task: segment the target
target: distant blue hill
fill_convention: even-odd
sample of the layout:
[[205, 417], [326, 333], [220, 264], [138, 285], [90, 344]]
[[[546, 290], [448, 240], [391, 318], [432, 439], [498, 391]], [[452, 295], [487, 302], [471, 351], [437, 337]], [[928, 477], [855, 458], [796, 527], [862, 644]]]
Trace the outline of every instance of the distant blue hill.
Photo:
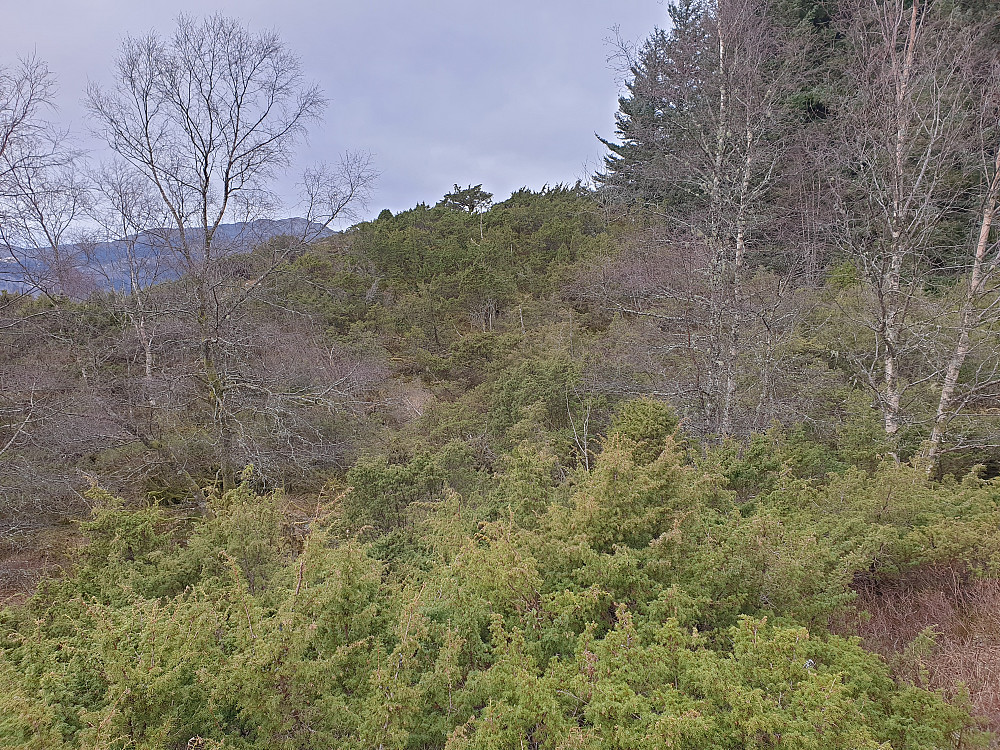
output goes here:
[[[74, 259], [65, 272], [72, 277], [74, 286], [81, 290], [114, 288], [127, 290], [132, 286], [128, 266], [124, 261], [127, 246], [124, 241], [70, 244], [62, 248], [63, 256]], [[219, 225], [213, 240], [215, 251], [221, 255], [244, 253], [278, 236], [305, 237], [319, 239], [331, 236], [332, 231], [301, 218], [265, 219]], [[134, 244], [138, 281], [141, 286], [178, 277], [184, 270], [173, 264], [177, 256], [169, 250], [179, 244], [179, 231], [159, 228], [142, 233], [135, 238]], [[0, 291], [17, 292], [34, 292], [37, 285], [30, 277], [39, 278], [44, 273], [39, 263], [30, 260], [34, 254], [19, 248], [0, 248]], [[195, 237], [188, 236], [188, 242], [197, 246], [199, 234], [196, 229]], [[29, 273], [25, 274], [23, 267], [27, 267]]]

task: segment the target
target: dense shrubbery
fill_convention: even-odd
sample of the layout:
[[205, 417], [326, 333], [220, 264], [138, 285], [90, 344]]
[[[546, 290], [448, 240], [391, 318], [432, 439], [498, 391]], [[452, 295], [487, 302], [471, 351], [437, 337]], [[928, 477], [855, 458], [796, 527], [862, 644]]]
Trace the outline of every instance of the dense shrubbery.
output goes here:
[[[71, 275], [0, 300], [0, 591], [18, 598], [0, 613], [0, 747], [107, 749], [393, 748], [404, 749], [870, 748], [981, 748], [1000, 724], [995, 676], [1000, 673], [1000, 484], [996, 449], [1000, 360], [995, 215], [998, 207], [996, 17], [983, 3], [846, 3], [830, 12], [807, 0], [775, 4], [722, 0], [670, 4], [671, 28], [623, 50], [629, 78], [599, 185], [520, 190], [496, 205], [482, 186], [456, 187], [438, 203], [376, 218], [312, 245], [286, 237], [231, 247], [199, 264], [113, 292], [72, 283]], [[363, 191], [371, 175], [361, 159], [354, 184]]]
[[[523, 191], [480, 215], [446, 203], [381, 218], [294, 260], [274, 281], [273, 300], [309, 321], [309, 337], [288, 330], [276, 351], [260, 351], [260, 366], [293, 383], [307, 383], [313, 372], [289, 356], [303, 341], [322, 341], [351, 406], [338, 412], [315, 404], [304, 384], [293, 410], [276, 416], [244, 410], [250, 432], [233, 434], [266, 459], [265, 466], [224, 475], [221, 451], [247, 448], [213, 439], [208, 426], [179, 406], [138, 440], [126, 429], [109, 445], [79, 433], [84, 450], [61, 459], [67, 488], [83, 470], [97, 480], [87, 495], [92, 508], [63, 574], [43, 580], [31, 598], [0, 613], [0, 746], [35, 748], [639, 748], [969, 748], [987, 741], [955, 681], [927, 680], [924, 656], [935, 650], [933, 630], [905, 637], [899, 663], [874, 655], [858, 637], [857, 590], [870, 610], [880, 589], [938, 569], [989, 581], [1000, 564], [1000, 486], [957, 462], [959, 478], [933, 478], [923, 463], [900, 463], [864, 393], [820, 342], [801, 334], [784, 377], [812, 400], [800, 423], [723, 439], [701, 432], [682, 399], [670, 402], [658, 388], [674, 376], [641, 340], [650, 318], [625, 315], [597, 293], [589, 269], [609, 258], [613, 228], [601, 226], [586, 195], [561, 188], [536, 194]], [[114, 326], [68, 304], [52, 324], [74, 323], [90, 346], [114, 334]], [[37, 441], [22, 461], [56, 468], [58, 458]], [[496, 287], [469, 286], [469, 267], [489, 268]], [[92, 371], [114, 383], [112, 356]]]
[[961, 564], [987, 575], [1000, 563], [1000, 487], [975, 475], [935, 485], [922, 468], [885, 463], [870, 472], [853, 468], [818, 479], [795, 476], [802, 447], [775, 435], [768, 449], [698, 451], [677, 432], [674, 414], [651, 401], [635, 401], [621, 407], [590, 472], [580, 467], [558, 477], [558, 457], [522, 446], [505, 455], [493, 489], [483, 485], [463, 495], [444, 485], [442, 468], [426, 456], [398, 465], [368, 460], [347, 473], [355, 488], [326, 498], [297, 526], [281, 494], [257, 495], [249, 471], [240, 487], [209, 495], [205, 516], [187, 520], [154, 507], [129, 509], [99, 489], [91, 492], [96, 509], [70, 573], [43, 584], [28, 603], [3, 612], [1, 739], [6, 746], [115, 748], [260, 747], [636, 748], [644, 745], [689, 748], [930, 748], [982, 746], [985, 739], [955, 697], [894, 679], [884, 661], [829, 627], [850, 605], [855, 577], [889, 576], [934, 563]]

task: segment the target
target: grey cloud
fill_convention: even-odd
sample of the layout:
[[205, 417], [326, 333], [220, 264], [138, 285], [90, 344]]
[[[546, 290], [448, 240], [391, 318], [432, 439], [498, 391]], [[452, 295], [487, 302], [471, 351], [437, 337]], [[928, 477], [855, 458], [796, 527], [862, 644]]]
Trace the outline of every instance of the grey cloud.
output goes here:
[[[49, 62], [60, 81], [60, 119], [82, 135], [86, 126], [81, 100], [87, 80], [105, 81], [122, 38], [154, 30], [168, 34], [178, 13], [204, 14], [219, 11], [239, 17], [254, 28], [275, 28], [303, 61], [307, 76], [321, 85], [331, 102], [325, 122], [313, 130], [296, 166], [335, 158], [344, 149], [370, 150], [382, 175], [371, 209], [401, 210], [422, 201], [434, 202], [454, 183], [482, 183], [500, 198], [519, 187], [574, 181], [601, 156], [594, 132], [612, 134], [617, 95], [616, 75], [607, 65], [609, 28], [618, 24], [627, 38], [640, 39], [666, 16], [658, 0], [534, 0], [482, 3], [452, 0], [358, 2], [230, 1], [211, 3], [177, 0], [167, 3], [103, 0], [82, 3], [65, 0], [39, 0], [6, 9], [8, 40], [0, 64], [33, 52]], [[280, 185], [281, 192], [291, 196], [294, 180], [289, 175]], [[84, 140], [100, 156], [98, 144]]]

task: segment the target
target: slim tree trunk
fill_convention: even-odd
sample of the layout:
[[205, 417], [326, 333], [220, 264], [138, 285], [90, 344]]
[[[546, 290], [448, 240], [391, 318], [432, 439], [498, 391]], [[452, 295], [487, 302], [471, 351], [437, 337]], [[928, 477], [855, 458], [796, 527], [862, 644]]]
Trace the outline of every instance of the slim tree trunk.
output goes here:
[[738, 365], [743, 309], [743, 290], [742, 285], [746, 251], [746, 215], [749, 196], [754, 138], [752, 130], [748, 121], [745, 131], [745, 149], [740, 190], [740, 198], [736, 224], [735, 253], [732, 276], [731, 305], [731, 313], [729, 337], [729, 354], [726, 370], [727, 382], [721, 428], [722, 436], [729, 436], [732, 431], [732, 415], [737, 387]]
[[[710, 344], [707, 379], [709, 393], [705, 418], [707, 431], [722, 434], [728, 433], [727, 396], [731, 380], [731, 364], [725, 361], [732, 349], [724, 343], [725, 317], [725, 275], [725, 246], [721, 228], [722, 215], [722, 191], [724, 176], [726, 144], [729, 133], [729, 93], [724, 78], [719, 87], [718, 118], [715, 136], [715, 148], [709, 206], [711, 267], [710, 290]], [[718, 64], [720, 72], [725, 70], [727, 52], [723, 26], [720, 19], [718, 30]]]
[[892, 72], [895, 84], [895, 113], [896, 123], [892, 205], [891, 248], [888, 265], [883, 277], [882, 300], [883, 309], [884, 379], [884, 432], [891, 437], [898, 433], [900, 422], [901, 392], [899, 374], [899, 354], [905, 313], [901, 282], [903, 261], [909, 250], [903, 229], [906, 199], [904, 183], [906, 171], [905, 149], [909, 136], [905, 112], [919, 31], [920, 2], [916, 0], [911, 5], [909, 22], [901, 58], [893, 51], [891, 58]]
[[152, 344], [153, 338], [149, 332], [146, 325], [145, 317], [140, 314], [135, 322], [136, 331], [143, 349], [144, 359], [144, 378], [148, 381], [152, 379], [154, 361]]
[[970, 272], [968, 288], [959, 316], [958, 336], [946, 369], [926, 456], [931, 462], [929, 470], [933, 469], [940, 455], [945, 429], [953, 414], [954, 399], [958, 384], [960, 372], [971, 349], [971, 334], [979, 322], [976, 313], [977, 304], [988, 276], [986, 258], [990, 234], [1000, 198], [1000, 150], [998, 150], [994, 172], [984, 205], [972, 268]]

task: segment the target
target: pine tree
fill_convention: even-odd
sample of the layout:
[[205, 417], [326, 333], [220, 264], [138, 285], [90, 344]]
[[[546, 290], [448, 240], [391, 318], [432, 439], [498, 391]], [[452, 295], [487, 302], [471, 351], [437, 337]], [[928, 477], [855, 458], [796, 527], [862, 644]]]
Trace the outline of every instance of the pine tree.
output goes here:
[[698, 86], [690, 86], [703, 78], [702, 53], [708, 49], [705, 24], [708, 9], [701, 0], [680, 0], [669, 5], [670, 31], [656, 28], [630, 60], [629, 69], [630, 77], [625, 84], [628, 94], [619, 98], [619, 110], [616, 114], [617, 143], [599, 136], [599, 140], [610, 150], [604, 160], [604, 170], [596, 176], [596, 181], [605, 191], [626, 202], [638, 201], [655, 205], [666, 199], [670, 192], [663, 179], [665, 159], [677, 146], [671, 136], [671, 120], [688, 105], [690, 96]]

